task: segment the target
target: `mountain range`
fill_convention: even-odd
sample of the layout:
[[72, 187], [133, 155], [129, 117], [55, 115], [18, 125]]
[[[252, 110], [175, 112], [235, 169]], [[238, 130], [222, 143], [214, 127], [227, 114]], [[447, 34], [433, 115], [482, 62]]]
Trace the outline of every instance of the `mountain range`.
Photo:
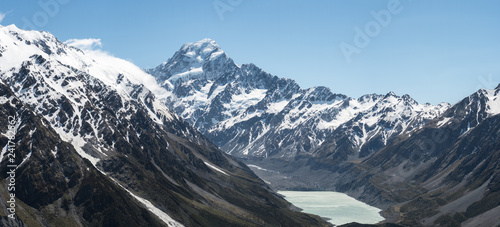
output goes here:
[[[48, 32], [25, 31], [12, 26], [0, 26], [0, 111], [4, 117], [0, 120], [0, 185], [13, 181], [11, 164], [16, 162], [15, 191], [0, 186], [0, 226], [329, 226], [326, 221], [317, 216], [302, 213], [276, 193], [277, 189], [300, 190], [330, 190], [342, 192], [382, 209], [386, 222], [407, 226], [495, 226], [500, 224], [500, 138], [500, 86], [492, 90], [480, 90], [455, 104], [420, 104], [408, 95], [384, 94], [369, 94], [356, 98], [334, 93], [327, 87], [302, 88], [293, 80], [272, 75], [252, 64], [237, 65], [211, 38], [185, 44], [167, 61], [152, 69], [141, 69], [131, 63], [98, 50], [83, 50], [61, 42]], [[15, 192], [15, 220], [9, 212], [9, 194]]]
[[167, 61], [154, 69], [145, 70], [157, 78], [159, 84], [172, 93], [166, 102], [169, 107], [194, 126], [224, 151], [236, 157], [264, 157], [290, 159], [302, 154], [311, 155], [333, 146], [339, 146], [339, 150], [345, 151], [344, 159], [362, 159], [384, 146], [395, 136], [406, 133], [423, 126], [427, 122], [442, 114], [450, 105], [445, 103], [435, 106], [428, 104], [419, 104], [408, 95], [398, 96], [391, 92], [384, 95], [373, 94], [365, 95], [357, 99], [333, 93], [327, 87], [315, 87], [303, 90], [294, 80], [273, 76], [252, 64], [236, 65], [213, 40], [205, 39], [198, 42], [186, 44]]
[[144, 70], [157, 78], [157, 82], [171, 94], [165, 101], [166, 105], [192, 125], [224, 151], [242, 160], [275, 189], [304, 190], [333, 190], [342, 192], [383, 209], [387, 221], [408, 226], [428, 225], [455, 226], [462, 224], [466, 226], [494, 226], [500, 224], [500, 220], [494, 215], [500, 209], [499, 180], [498, 115], [500, 111], [499, 88], [492, 90], [480, 90], [455, 105], [444, 103], [438, 105], [420, 104], [408, 95], [399, 96], [391, 92], [384, 94], [370, 94], [355, 98], [333, 93], [326, 87], [301, 88], [295, 81], [271, 75], [253, 64], [237, 65], [212, 39], [205, 39], [197, 42], [185, 44], [168, 60], [155, 68]]
[[[4, 185], [15, 180], [15, 190], [0, 187], [2, 202], [0, 212], [2, 226], [275, 226], [328, 226], [327, 222], [316, 216], [301, 213], [256, 176], [246, 165], [221, 151], [210, 141], [175, 113], [169, 110], [162, 100], [170, 97], [170, 92], [160, 87], [153, 77], [131, 63], [100, 51], [84, 51], [61, 42], [48, 32], [24, 31], [11, 25], [0, 28], [0, 109], [2, 113], [0, 143], [1, 148], [0, 167], [2, 174], [0, 183]], [[7, 210], [9, 193], [15, 193], [15, 212]], [[13, 163], [17, 164], [15, 177], [8, 176]], [[11, 163], [11, 151], [16, 155]]]

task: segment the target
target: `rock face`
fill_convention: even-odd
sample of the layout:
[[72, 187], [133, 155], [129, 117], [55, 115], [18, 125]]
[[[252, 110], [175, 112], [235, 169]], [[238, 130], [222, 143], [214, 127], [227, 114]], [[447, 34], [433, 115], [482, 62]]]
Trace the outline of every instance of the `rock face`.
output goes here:
[[500, 109], [499, 88], [492, 90], [481, 90], [452, 106], [444, 103], [436, 106], [419, 104], [408, 95], [398, 96], [393, 93], [384, 95], [370, 94], [356, 99], [333, 93], [326, 87], [302, 89], [292, 80], [273, 76], [253, 65], [237, 65], [210, 39], [184, 45], [171, 59], [154, 69], [147, 70], [173, 95], [165, 102], [169, 107], [192, 124], [224, 151], [241, 158], [276, 189], [331, 190], [345, 192], [361, 200], [385, 209], [384, 214], [389, 222], [396, 222], [405, 226], [434, 225], [450, 226], [469, 225], [496, 226], [500, 221], [495, 213], [500, 205], [499, 182], [499, 150]]
[[[245, 165], [222, 152], [206, 138], [163, 104], [165, 99], [172, 99], [171, 92], [160, 87], [154, 78], [129, 62], [109, 56], [99, 51], [84, 51], [64, 44], [47, 32], [24, 31], [12, 26], [0, 27], [0, 111], [3, 116], [16, 116], [17, 137], [16, 146], [18, 168], [16, 177], [17, 217], [15, 221], [8, 218], [6, 210], [1, 208], [2, 224], [12, 226], [219, 226], [259, 226], [263, 225], [304, 226], [323, 226], [328, 224], [318, 217], [297, 212], [290, 209], [291, 205], [275, 193]], [[1, 119], [0, 137], [2, 182], [6, 184], [7, 176], [7, 119]], [[2, 187], [2, 196], [8, 192]]]

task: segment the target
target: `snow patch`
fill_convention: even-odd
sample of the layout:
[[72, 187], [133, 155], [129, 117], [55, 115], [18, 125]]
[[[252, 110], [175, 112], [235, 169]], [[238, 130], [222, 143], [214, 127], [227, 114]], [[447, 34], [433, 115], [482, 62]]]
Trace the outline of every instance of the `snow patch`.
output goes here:
[[223, 54], [225, 53], [220, 49], [219, 50], [211, 54], [209, 60], [212, 60], [218, 57]]
[[3, 96], [1, 96], [0, 99], [0, 105], [2, 105], [8, 102], [9, 100], [7, 97]]
[[2, 150], [0, 154], [0, 162], [4, 160], [3, 159], [8, 150], [8, 144], [6, 144]]
[[169, 78], [169, 80], [170, 82], [180, 80], [178, 79], [182, 79], [185, 80], [190, 79], [194, 76], [200, 75], [203, 74], [203, 68], [201, 67], [197, 67], [199, 68], [193, 68], [188, 71], [176, 74]]
[[452, 118], [446, 117], [445, 118], [437, 123], [437, 126], [440, 127], [447, 124], [451, 119]]
[[205, 161], [204, 160], [205, 165], [206, 165], [212, 169], [223, 174], [227, 176], [229, 176], [227, 173], [214, 165], [211, 164]]
[[277, 172], [275, 171], [266, 169], [259, 166], [250, 164], [251, 165], [247, 165], [248, 167], [263, 171], [270, 172]]
[[269, 113], [276, 114], [282, 111], [290, 101], [288, 100], [282, 100], [282, 101], [271, 103], [268, 106], [268, 110], [265, 112]]
[[32, 154], [31, 150], [29, 154], [28, 152], [28, 155], [24, 158], [23, 159], [21, 163], [16, 167], [16, 169], [23, 165], [25, 162], [29, 160]]
[[488, 100], [486, 106], [487, 104], [487, 110], [486, 108], [487, 113], [491, 115], [491, 116], [495, 115], [500, 114], [500, 98], [498, 95], [498, 90], [487, 90], [487, 94]]
[[138, 201], [147, 207], [148, 210], [162, 220], [167, 226], [172, 227], [182, 227], [185, 225], [183, 225], [172, 218], [167, 214], [153, 205], [151, 202], [134, 194], [119, 183], [114, 179], [110, 177], [114, 182], [126, 191], [131, 195]]

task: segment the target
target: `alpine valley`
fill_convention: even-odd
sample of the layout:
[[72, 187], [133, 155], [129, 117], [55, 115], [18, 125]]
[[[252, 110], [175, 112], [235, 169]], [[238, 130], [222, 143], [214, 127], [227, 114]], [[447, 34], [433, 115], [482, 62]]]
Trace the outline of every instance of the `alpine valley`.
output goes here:
[[356, 99], [332, 92], [326, 87], [301, 88], [295, 81], [271, 75], [253, 64], [237, 65], [213, 40], [205, 39], [197, 42], [185, 44], [168, 60], [155, 68], [147, 70], [170, 95], [163, 99], [168, 107], [192, 125], [223, 151], [242, 160], [273, 188], [283, 190], [332, 190], [346, 193], [360, 200], [383, 209], [387, 222], [400, 224], [404, 226], [498, 226], [500, 222], [500, 178], [500, 138], [500, 101], [499, 97], [500, 87], [494, 90], [480, 90], [455, 105], [444, 103], [437, 105], [419, 104], [408, 95], [399, 96], [391, 92], [384, 94], [368, 94]]
[[[78, 49], [69, 43], [63, 43], [47, 32], [27, 31], [11, 26], [0, 26], [0, 172], [0, 184], [6, 185], [13, 180], [9, 173], [15, 163], [15, 191], [0, 186], [0, 226], [332, 226], [320, 217], [302, 213], [275, 190], [328, 190], [342, 192], [382, 209], [386, 222], [378, 225], [428, 226], [499, 226], [500, 219], [500, 86], [493, 90], [480, 90], [454, 105], [443, 103], [436, 105], [418, 103], [408, 95], [399, 96], [391, 92], [384, 94], [370, 94], [356, 98], [334, 93], [325, 87], [301, 88], [294, 80], [273, 76], [252, 64], [238, 65], [211, 39], [185, 44], [167, 61], [153, 69], [141, 69], [131, 63], [99, 50]], [[15, 193], [15, 214], [8, 210], [10, 193]]]

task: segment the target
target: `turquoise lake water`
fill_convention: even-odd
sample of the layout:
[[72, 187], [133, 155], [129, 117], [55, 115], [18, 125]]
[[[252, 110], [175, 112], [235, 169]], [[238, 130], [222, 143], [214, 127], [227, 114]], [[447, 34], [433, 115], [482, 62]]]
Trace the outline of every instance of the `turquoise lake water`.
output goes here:
[[302, 212], [314, 214], [331, 219], [329, 222], [335, 225], [340, 225], [353, 222], [364, 224], [375, 224], [385, 219], [378, 213], [382, 210], [357, 200], [342, 193], [325, 191], [278, 191], [279, 194], [284, 195], [286, 200], [304, 210]]

